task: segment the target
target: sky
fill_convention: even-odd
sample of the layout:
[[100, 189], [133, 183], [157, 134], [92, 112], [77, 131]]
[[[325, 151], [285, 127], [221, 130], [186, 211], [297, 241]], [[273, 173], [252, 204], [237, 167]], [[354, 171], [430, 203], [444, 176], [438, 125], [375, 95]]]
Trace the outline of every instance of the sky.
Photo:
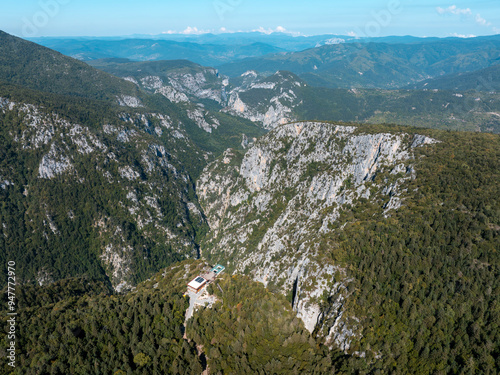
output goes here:
[[137, 34], [183, 33], [187, 34], [233, 32], [242, 31], [285, 32], [295, 35], [308, 35], [329, 34], [376, 37], [394, 35], [435, 36], [441, 37], [454, 36], [467, 37], [485, 35], [500, 34], [500, 0], [470, 0], [466, 1], [448, 0], [385, 0], [381, 1], [355, 0], [310, 0], [306, 1], [280, 0], [87, 0], [24, 0], [20, 1], [0, 0], [3, 4], [0, 16], [0, 30], [22, 37], [59, 36], [119, 36]]

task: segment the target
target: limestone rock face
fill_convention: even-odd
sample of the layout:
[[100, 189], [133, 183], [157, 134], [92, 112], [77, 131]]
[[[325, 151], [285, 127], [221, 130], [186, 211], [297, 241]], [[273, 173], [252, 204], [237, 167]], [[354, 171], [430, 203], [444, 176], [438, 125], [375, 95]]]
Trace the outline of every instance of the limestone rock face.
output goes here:
[[[349, 279], [345, 270], [328, 258], [328, 247], [336, 245], [329, 242], [328, 234], [343, 224], [339, 219], [343, 210], [349, 210], [369, 200], [378, 204], [381, 212], [387, 216], [404, 204], [405, 181], [416, 177], [411, 165], [413, 161], [413, 148], [436, 141], [418, 135], [381, 133], [365, 134], [357, 127], [313, 122], [302, 122], [279, 126], [260, 139], [243, 154], [228, 149], [223, 156], [207, 166], [198, 181], [197, 192], [211, 230], [207, 239], [202, 245], [202, 255], [215, 261], [225, 262], [234, 272], [250, 274], [254, 279], [289, 296], [298, 315], [304, 322], [307, 329], [323, 337], [328, 344], [347, 350], [356, 336], [356, 318], [344, 316], [343, 303], [349, 296]], [[379, 174], [387, 177], [374, 179]]]
[[197, 126], [209, 133], [211, 133], [213, 129], [217, 129], [220, 124], [218, 120], [207, 111], [200, 108], [196, 108], [192, 110], [187, 110], [187, 116], [196, 123]]
[[68, 157], [62, 155], [58, 155], [56, 149], [53, 144], [48, 154], [43, 156], [39, 166], [39, 172], [38, 174], [39, 178], [50, 179], [54, 178], [55, 176], [63, 173], [72, 169], [72, 166], [70, 162]]
[[137, 77], [123, 77], [148, 90], [164, 95], [166, 98], [175, 103], [194, 101], [198, 99], [210, 99], [220, 104], [224, 101], [222, 97], [223, 77], [220, 78], [216, 70], [212, 68], [198, 67], [195, 69], [183, 68], [155, 72], [156, 74], [145, 76], [141, 78]]
[[242, 75], [242, 83], [233, 88], [229, 93], [228, 105], [222, 110], [237, 116], [243, 117], [255, 122], [261, 123], [264, 128], [271, 129], [279, 125], [294, 121], [293, 108], [300, 104], [294, 91], [303, 84], [296, 81], [288, 74], [281, 72], [277, 72], [272, 77], [262, 78], [253, 72], [247, 72]]
[[144, 107], [143, 106], [141, 102], [140, 99], [137, 98], [133, 96], [126, 95], [122, 95], [118, 97], [117, 97], [119, 105], [122, 106], [126, 106], [134, 108], [140, 107]]

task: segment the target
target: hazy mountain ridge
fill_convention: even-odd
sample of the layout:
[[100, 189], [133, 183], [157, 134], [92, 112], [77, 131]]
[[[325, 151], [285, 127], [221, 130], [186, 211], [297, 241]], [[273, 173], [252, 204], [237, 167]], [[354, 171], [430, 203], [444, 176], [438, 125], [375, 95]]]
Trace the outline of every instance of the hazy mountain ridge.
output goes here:
[[121, 57], [139, 61], [187, 59], [202, 65], [218, 67], [222, 73], [235, 77], [251, 69], [268, 74], [280, 70], [287, 70], [300, 75], [311, 84], [318, 86], [349, 88], [398, 88], [433, 77], [485, 68], [498, 62], [500, 37], [494, 36], [467, 38], [443, 38], [387, 37], [371, 38], [336, 35], [302, 36], [291, 37], [285, 34], [235, 33], [234, 34], [176, 35], [143, 36], [130, 39], [120, 37], [112, 38], [34, 38], [33, 40], [71, 56], [86, 60]]
[[141, 39], [99, 40], [87, 39], [62, 39], [42, 38], [35, 41], [52, 49], [83, 61], [111, 58], [126, 58], [139, 61], [168, 60], [186, 59], [204, 65], [213, 66], [243, 58], [257, 56], [284, 51], [283, 49], [264, 43], [254, 42], [247, 45], [201, 44], [194, 42], [182, 42], [167, 40]]
[[500, 41], [487, 39], [439, 41], [430, 43], [400, 44], [368, 43], [355, 43], [328, 45], [299, 52], [271, 55], [247, 59], [218, 67], [222, 73], [231, 76], [237, 76], [250, 69], [269, 74], [279, 70], [288, 70], [298, 75], [312, 85], [339, 88], [375, 88], [394, 89], [433, 77], [454, 73], [470, 71], [488, 67], [497, 63], [500, 56]]

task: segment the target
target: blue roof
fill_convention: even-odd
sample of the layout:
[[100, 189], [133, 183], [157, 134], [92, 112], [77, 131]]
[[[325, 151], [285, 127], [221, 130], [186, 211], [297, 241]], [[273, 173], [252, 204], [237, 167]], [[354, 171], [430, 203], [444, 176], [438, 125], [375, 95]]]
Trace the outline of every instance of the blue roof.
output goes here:
[[222, 272], [225, 268], [225, 267], [219, 264], [217, 264], [211, 271], [217, 274], [218, 273]]

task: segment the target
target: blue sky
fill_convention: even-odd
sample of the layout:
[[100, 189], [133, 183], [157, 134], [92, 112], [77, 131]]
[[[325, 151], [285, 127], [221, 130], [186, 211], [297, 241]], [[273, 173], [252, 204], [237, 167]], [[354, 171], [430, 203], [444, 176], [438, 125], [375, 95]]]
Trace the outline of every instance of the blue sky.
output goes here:
[[47, 36], [108, 36], [138, 34], [225, 32], [261, 30], [268, 32], [275, 30], [289, 32], [295, 35], [332, 34], [367, 36], [405, 35], [426, 36], [466, 36], [500, 34], [500, 0], [455, 1], [399, 0], [370, 1], [366, 0], [311, 0], [307, 1], [279, 0], [141, 0], [33, 0], [11, 1], [3, 0], [0, 18], [0, 29], [22, 37]]

